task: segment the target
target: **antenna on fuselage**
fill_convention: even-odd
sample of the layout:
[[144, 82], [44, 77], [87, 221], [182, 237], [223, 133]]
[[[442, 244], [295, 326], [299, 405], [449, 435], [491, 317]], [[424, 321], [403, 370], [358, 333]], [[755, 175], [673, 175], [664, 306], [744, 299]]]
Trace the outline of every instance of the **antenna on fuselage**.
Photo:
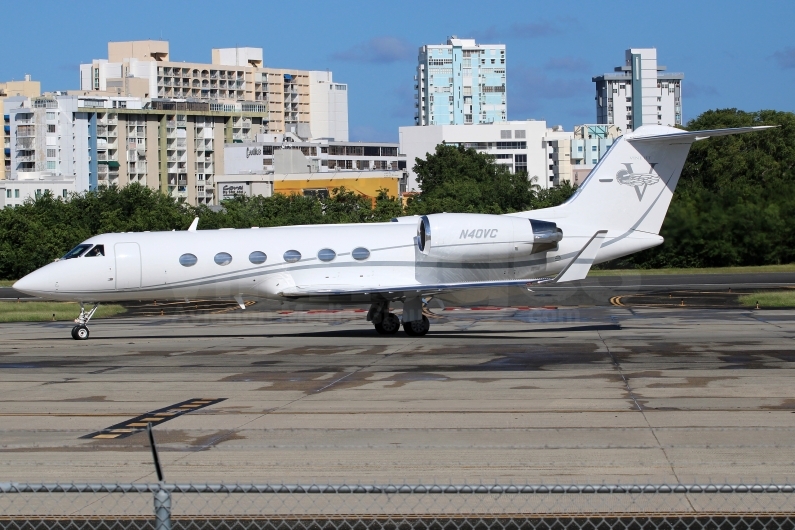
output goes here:
[[192, 222], [187, 231], [196, 231], [197, 229], [198, 224], [199, 220], [199, 217], [196, 217]]

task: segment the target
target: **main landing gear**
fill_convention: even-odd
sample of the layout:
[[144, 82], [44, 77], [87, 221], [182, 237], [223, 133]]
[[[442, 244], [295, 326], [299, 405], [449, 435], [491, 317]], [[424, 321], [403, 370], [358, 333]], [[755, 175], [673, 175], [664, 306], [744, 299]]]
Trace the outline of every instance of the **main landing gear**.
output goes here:
[[403, 328], [406, 334], [410, 336], [423, 336], [427, 334], [430, 327], [430, 323], [428, 317], [422, 314], [422, 319], [417, 321], [407, 322], [403, 322]]
[[72, 328], [71, 334], [73, 339], [78, 340], [88, 340], [90, 333], [87, 324], [95, 313], [99, 306], [98, 302], [87, 313], [82, 303], [80, 303], [81, 309], [80, 316], [74, 321], [77, 325]]
[[399, 318], [393, 313], [389, 312], [389, 302], [381, 302], [377, 303], [373, 303], [370, 308], [367, 315], [367, 321], [372, 322], [377, 333], [384, 335], [391, 335], [395, 334], [399, 331], [401, 324]]
[[[378, 302], [372, 304], [367, 315], [367, 321], [373, 322], [376, 332], [382, 335], [393, 335], [397, 333], [401, 326], [401, 322], [397, 315], [389, 311], [389, 302]], [[429, 319], [422, 313], [419, 320], [405, 321], [411, 313], [406, 310], [406, 304], [404, 304], [404, 319], [402, 326], [405, 333], [410, 336], [423, 336], [429, 332], [430, 325]]]

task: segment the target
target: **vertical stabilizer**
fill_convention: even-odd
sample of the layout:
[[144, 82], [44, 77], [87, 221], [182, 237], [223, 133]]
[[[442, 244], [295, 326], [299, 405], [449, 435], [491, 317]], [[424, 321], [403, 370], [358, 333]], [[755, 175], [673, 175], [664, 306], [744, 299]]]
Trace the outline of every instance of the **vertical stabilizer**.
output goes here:
[[525, 212], [521, 216], [536, 215], [543, 220], [545, 212], [551, 218], [565, 218], [576, 224], [625, 233], [631, 230], [653, 234], [659, 233], [691, 145], [695, 141], [711, 137], [757, 131], [767, 126], [689, 132], [665, 126], [650, 125], [641, 127], [637, 131], [619, 137], [572, 197], [563, 205], [545, 210]]

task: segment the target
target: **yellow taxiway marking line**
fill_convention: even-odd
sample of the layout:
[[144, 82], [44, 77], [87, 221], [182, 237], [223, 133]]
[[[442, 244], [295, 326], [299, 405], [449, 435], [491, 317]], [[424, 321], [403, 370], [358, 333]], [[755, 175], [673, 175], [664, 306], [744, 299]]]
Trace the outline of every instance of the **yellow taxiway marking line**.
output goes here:
[[121, 436], [121, 432], [117, 434], [99, 434], [94, 436], [93, 438], [98, 439], [112, 439]]
[[624, 305], [621, 301], [622, 296], [615, 296], [610, 298], [610, 303], [615, 306], [620, 306], [624, 307]]

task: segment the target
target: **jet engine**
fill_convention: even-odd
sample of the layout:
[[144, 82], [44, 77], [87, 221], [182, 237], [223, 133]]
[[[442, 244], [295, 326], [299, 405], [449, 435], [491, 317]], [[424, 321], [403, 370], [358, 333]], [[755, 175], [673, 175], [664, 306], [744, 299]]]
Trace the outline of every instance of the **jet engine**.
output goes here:
[[452, 214], [443, 213], [422, 216], [419, 221], [417, 235], [415, 239], [418, 250], [424, 255], [440, 261], [496, 261], [527, 257], [532, 254], [556, 249], [563, 235], [555, 223], [509, 216], [482, 214]]

